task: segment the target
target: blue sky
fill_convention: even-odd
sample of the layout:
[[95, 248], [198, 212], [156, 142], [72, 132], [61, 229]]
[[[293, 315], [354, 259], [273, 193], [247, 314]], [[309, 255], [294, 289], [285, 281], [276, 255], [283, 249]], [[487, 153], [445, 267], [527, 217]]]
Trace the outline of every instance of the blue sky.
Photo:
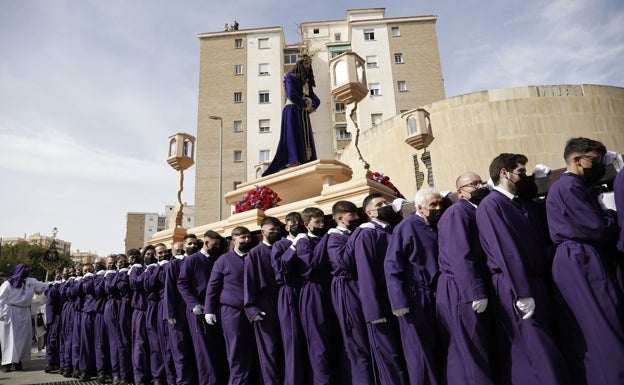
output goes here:
[[[386, 17], [436, 15], [439, 47], [447, 97], [488, 89], [539, 84], [575, 84], [586, 83], [624, 86], [624, 3], [620, 0], [426, 1], [398, 0], [387, 3], [365, 0], [303, 2], [285, 8], [282, 1], [267, 0], [262, 2], [239, 0], [214, 7], [214, 2], [195, 0], [177, 2], [162, 0], [19, 0], [0, 0], [0, 190], [0, 237], [16, 237], [36, 233], [51, 234], [53, 227], [59, 227], [58, 238], [72, 242], [72, 248], [104, 254], [123, 251], [126, 212], [160, 212], [176, 198], [177, 175], [166, 163], [167, 136], [178, 131], [196, 134], [199, 52], [198, 34], [222, 30], [224, 23], [238, 21], [241, 29], [282, 25], [289, 43], [297, 42], [297, 24], [310, 21], [345, 19], [346, 9], [386, 7]], [[193, 167], [186, 174], [183, 201], [194, 202]]]

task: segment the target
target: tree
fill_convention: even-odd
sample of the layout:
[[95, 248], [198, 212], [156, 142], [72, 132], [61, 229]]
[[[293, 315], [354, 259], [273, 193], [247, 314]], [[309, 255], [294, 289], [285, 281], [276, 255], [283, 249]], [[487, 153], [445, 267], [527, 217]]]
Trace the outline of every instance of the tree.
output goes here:
[[[21, 263], [29, 264], [30, 276], [43, 281], [46, 276], [46, 270], [41, 267], [40, 262], [48, 249], [42, 246], [25, 242], [21, 242], [14, 245], [5, 245], [0, 248], [0, 270], [8, 275], [15, 266]], [[59, 253], [59, 257], [62, 263], [61, 268], [67, 266], [71, 266], [73, 263], [69, 255], [65, 254]], [[48, 277], [48, 279], [53, 280], [54, 276]]]

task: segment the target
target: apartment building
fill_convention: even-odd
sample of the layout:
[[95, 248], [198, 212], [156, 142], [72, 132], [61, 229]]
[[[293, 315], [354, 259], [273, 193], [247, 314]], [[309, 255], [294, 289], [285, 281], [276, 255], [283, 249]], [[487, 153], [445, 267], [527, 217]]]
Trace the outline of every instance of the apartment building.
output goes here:
[[315, 91], [321, 100], [321, 105], [311, 118], [318, 158], [337, 158], [352, 139], [347, 129], [345, 106], [332, 99], [329, 74], [329, 60], [344, 52], [354, 52], [366, 60], [368, 86], [370, 95], [359, 104], [356, 119], [361, 130], [366, 130], [400, 113], [445, 98], [435, 27], [437, 18], [433, 16], [385, 17], [385, 8], [347, 10], [345, 19], [339, 20], [305, 22], [300, 24], [302, 41], [291, 44], [286, 44], [282, 27], [272, 27], [200, 33], [200, 67], [195, 189], [196, 223], [200, 225], [224, 219], [231, 215], [231, 208], [223, 202], [223, 195], [233, 190], [242, 182], [259, 178], [272, 159], [279, 140], [282, 109], [285, 101], [283, 86], [283, 75], [291, 70], [301, 52], [305, 51], [313, 56], [313, 68], [317, 85]]

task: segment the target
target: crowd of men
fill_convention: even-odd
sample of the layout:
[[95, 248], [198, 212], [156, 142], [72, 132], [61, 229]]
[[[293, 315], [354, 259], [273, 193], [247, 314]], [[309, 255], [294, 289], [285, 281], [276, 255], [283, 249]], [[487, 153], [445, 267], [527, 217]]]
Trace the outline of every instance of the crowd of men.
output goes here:
[[601, 208], [590, 187], [604, 175], [605, 145], [587, 138], [574, 138], [567, 142], [564, 152], [567, 170], [542, 200], [532, 199], [536, 187], [527, 173], [525, 155], [503, 153], [492, 160], [489, 170], [491, 187], [475, 172], [466, 172], [456, 179], [457, 202], [447, 205], [438, 191], [427, 187], [416, 192], [414, 213], [401, 217], [402, 200], [388, 201], [378, 192], [365, 197], [361, 209], [348, 200], [334, 203], [332, 211], [334, 227], [329, 228], [323, 211], [313, 206], [287, 215], [283, 223], [271, 216], [261, 221], [261, 237], [254, 237], [245, 226], [232, 229], [230, 245], [218, 232], [206, 231], [200, 250], [192, 233], [170, 247], [160, 244], [106, 258], [105, 263], [66, 269], [48, 290], [48, 330], [46, 371], [59, 370], [63, 375], [118, 384], [283, 384], [292, 385], [357, 384], [410, 385], [439, 384], [624, 384], [624, 315], [621, 264], [624, 248], [624, 173], [620, 171], [613, 186], [617, 211]]

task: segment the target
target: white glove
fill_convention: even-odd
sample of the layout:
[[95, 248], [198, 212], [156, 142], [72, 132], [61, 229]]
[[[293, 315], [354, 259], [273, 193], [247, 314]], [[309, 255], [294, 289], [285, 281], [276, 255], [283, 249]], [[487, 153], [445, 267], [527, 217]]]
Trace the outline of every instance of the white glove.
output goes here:
[[525, 297], [523, 298], [518, 298], [516, 305], [521, 312], [524, 313], [523, 319], [525, 320], [531, 318], [534, 313], [535, 307], [535, 302], [533, 298], [534, 297]]
[[382, 323], [386, 323], [387, 321], [385, 317], [377, 320], [375, 320], [371, 321], [371, 324], [374, 325]]
[[266, 314], [265, 312], [261, 312], [255, 316], [252, 321], [253, 322], [261, 321], [265, 318], [263, 318]]
[[365, 229], [363, 228], [371, 229], [375, 229], [375, 225], [373, 223], [369, 222], [364, 222], [366, 223], [362, 223], [359, 227]]
[[176, 322], [175, 318], [171, 318], [167, 319], [167, 322], [172, 325], [175, 325], [176, 323]]
[[201, 305], [196, 305], [192, 310], [192, 312], [196, 315], [200, 315], [204, 314], [204, 307], [200, 304]]
[[391, 205], [393, 209], [393, 211], [397, 213], [400, 212], [403, 205], [403, 204], [407, 202], [405, 199], [401, 198], [396, 198], [392, 203]]
[[472, 301], [472, 309], [477, 313], [482, 313], [486, 310], [488, 303], [488, 298], [485, 298], [481, 299]]
[[536, 179], [545, 178], [550, 174], [551, 170], [551, 168], [543, 164], [537, 164], [533, 170], [533, 174]]
[[296, 246], [297, 242], [301, 239], [308, 239], [308, 238], [307, 234], [303, 233], [299, 233], [295, 238], [292, 243], [292, 246]]
[[403, 316], [409, 313], [409, 308], [401, 308], [394, 311], [393, 312], [394, 315], [398, 317]]
[[[617, 211], [615, 200], [614, 192], [604, 192], [606, 193], [601, 193], [598, 197], [598, 202], [602, 209], [605, 210], [609, 209]], [[620, 210], [624, 210], [624, 208], [620, 208]]]
[[337, 228], [333, 228], [329, 229], [327, 234], [342, 234], [342, 232]]
[[88, 272], [84, 274], [83, 277], [84, 278], [86, 278], [94, 276], [94, 274], [90, 272]]
[[206, 314], [204, 318], [205, 318], [206, 323], [209, 325], [213, 325], [216, 323], [217, 319], [215, 314]]

